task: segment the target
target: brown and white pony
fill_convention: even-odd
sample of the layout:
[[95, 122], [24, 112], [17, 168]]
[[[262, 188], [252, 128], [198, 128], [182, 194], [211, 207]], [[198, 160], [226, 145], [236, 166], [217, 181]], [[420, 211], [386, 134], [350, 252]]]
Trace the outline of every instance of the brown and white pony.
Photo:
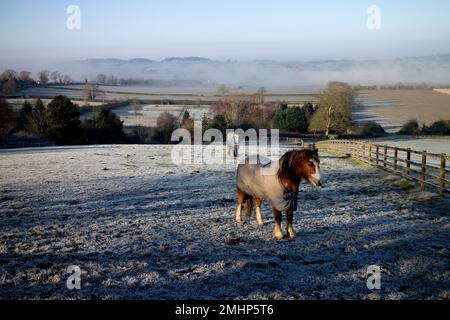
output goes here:
[[261, 213], [261, 207], [264, 200], [268, 201], [272, 207], [275, 220], [274, 236], [278, 240], [284, 239], [281, 229], [282, 212], [286, 212], [287, 220], [286, 226], [288, 237], [295, 240], [296, 234], [293, 228], [293, 217], [294, 213], [297, 209], [297, 199], [300, 182], [304, 180], [317, 187], [321, 186], [320, 161], [317, 149], [311, 150], [291, 151], [286, 153], [279, 161], [273, 162], [266, 158], [260, 157], [252, 163], [248, 157], [244, 164], [239, 165], [237, 171], [237, 184], [238, 206], [236, 213], [236, 222], [242, 223], [242, 207], [245, 203], [245, 209], [247, 217], [251, 217], [252, 214], [253, 202], [256, 207], [256, 218], [258, 226], [263, 226], [264, 224]]

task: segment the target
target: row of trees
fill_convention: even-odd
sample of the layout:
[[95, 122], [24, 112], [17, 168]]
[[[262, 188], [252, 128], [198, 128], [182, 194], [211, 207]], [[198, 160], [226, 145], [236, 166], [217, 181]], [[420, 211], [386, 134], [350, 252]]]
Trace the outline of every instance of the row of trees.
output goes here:
[[0, 99], [0, 136], [3, 138], [10, 135], [28, 133], [40, 138], [53, 142], [58, 145], [107, 144], [125, 143], [130, 142], [141, 143], [152, 142], [169, 143], [174, 130], [181, 127], [193, 131], [194, 122], [187, 111], [181, 122], [172, 114], [165, 112], [158, 117], [156, 128], [136, 127], [132, 136], [127, 137], [123, 130], [123, 123], [117, 115], [108, 109], [98, 109], [91, 118], [81, 121], [79, 107], [66, 97], [58, 95], [46, 107], [39, 98], [35, 103], [25, 102], [20, 110], [16, 110], [4, 100]]
[[389, 85], [358, 85], [354, 86], [355, 91], [356, 90], [427, 90], [435, 88], [425, 82], [420, 84], [405, 84], [400, 82], [395, 84]]
[[428, 126], [424, 124], [420, 127], [418, 120], [413, 119], [406, 122], [402, 127], [399, 132], [399, 134], [406, 135], [433, 135], [437, 136], [450, 135], [450, 120], [443, 120], [437, 121]]
[[201, 84], [194, 80], [161, 80], [141, 78], [119, 78], [112, 75], [98, 74], [92, 82], [94, 82], [100, 85], [115, 86], [129, 86], [133, 85], [156, 86], [182, 86], [197, 85]]
[[[317, 104], [307, 103], [303, 105], [291, 106], [284, 103], [265, 103], [261, 100], [249, 99], [249, 95], [230, 95], [220, 100], [213, 106], [211, 116], [205, 115], [202, 120], [203, 131], [210, 128], [220, 129], [224, 134], [227, 129], [267, 129], [276, 128], [284, 132], [304, 133], [346, 134], [352, 125], [351, 109], [354, 103], [355, 95], [354, 89], [346, 83], [332, 82], [323, 93]], [[91, 119], [81, 122], [79, 108], [66, 97], [58, 96], [46, 108], [39, 99], [35, 104], [25, 103], [18, 117], [12, 113], [4, 119], [8, 126], [16, 122], [12, 127], [3, 126], [6, 131], [25, 130], [59, 144], [102, 143], [126, 141], [122, 123], [116, 115], [109, 111], [101, 110]], [[158, 141], [164, 143], [169, 142], [172, 132], [180, 127], [193, 132], [194, 122], [187, 111], [180, 121], [170, 113], [162, 113], [157, 120], [156, 127], [148, 129], [140, 127], [135, 129], [136, 142]], [[84, 89], [87, 99], [94, 100], [98, 92], [98, 83], [87, 83]], [[141, 109], [139, 102], [134, 102], [131, 107], [137, 116]], [[2, 111], [10, 109], [6, 102], [2, 102]], [[260, 94], [264, 97], [265, 91], [261, 90]]]
[[[202, 120], [203, 131], [210, 128], [220, 129], [224, 134], [227, 129], [241, 128], [245, 130], [250, 128], [261, 129], [277, 128], [284, 132], [305, 133], [322, 133], [328, 136], [332, 134], [346, 135], [356, 131], [366, 136], [383, 134], [384, 130], [377, 124], [373, 122], [365, 123], [356, 127], [352, 120], [352, 108], [355, 104], [356, 89], [348, 84], [340, 82], [331, 82], [322, 94], [316, 106], [309, 102], [303, 105], [290, 107], [285, 103], [264, 103], [264, 98], [254, 99], [246, 95], [230, 95], [218, 101], [212, 108], [212, 118], [205, 115]], [[171, 134], [176, 128], [181, 127], [193, 131], [194, 123], [187, 111], [179, 124], [176, 118], [168, 113], [164, 113], [158, 118], [156, 130], [157, 140], [168, 143]], [[450, 128], [449, 121], [439, 121], [429, 126], [424, 125], [420, 128], [417, 121], [410, 121], [399, 133], [406, 134], [443, 135], [449, 134]], [[227, 87], [223, 86], [219, 88], [222, 94], [229, 93]], [[266, 93], [263, 87], [256, 94], [263, 97]], [[133, 107], [134, 113], [138, 113], [140, 109]]]
[[69, 84], [73, 83], [72, 79], [71, 79], [70, 75], [65, 74], [61, 74], [57, 71], [50, 72], [45, 70], [43, 71], [38, 72], [38, 79], [41, 85], [46, 85], [50, 83], [50, 81], [54, 84]]
[[[260, 104], [264, 104], [267, 91], [265, 87], [260, 87], [256, 92], [256, 93], [246, 96], [247, 100], [248, 100], [252, 102]], [[222, 84], [217, 87], [217, 94], [221, 96], [225, 96], [234, 95], [232, 94], [231, 93], [231, 89], [227, 86], [228, 85]]]
[[25, 131], [33, 134], [38, 137], [51, 141], [58, 145], [96, 144], [101, 143], [122, 143], [127, 141], [120, 118], [109, 110], [99, 110], [93, 117], [82, 122], [80, 119], [80, 114], [79, 107], [66, 97], [62, 96], [57, 96], [45, 107], [40, 98], [33, 104], [25, 102], [20, 111], [16, 111], [4, 100], [0, 100], [0, 135], [8, 135]]
[[25, 70], [18, 72], [12, 69], [8, 69], [3, 72], [0, 76], [0, 91], [2, 94], [9, 95], [13, 94], [27, 87], [34, 86], [38, 84], [45, 85], [49, 84], [51, 81], [55, 84], [68, 84], [72, 83], [72, 78], [68, 75], [63, 75], [56, 71], [52, 72], [44, 70], [37, 73], [37, 80], [33, 79], [31, 72]]
[[18, 73], [16, 71], [8, 69], [4, 71], [0, 76], [0, 93], [3, 94], [8, 95], [16, 93], [19, 90], [21, 90], [29, 86], [32, 86], [36, 84], [34, 80], [31, 77], [31, 73], [27, 71], [22, 71]]
[[125, 85], [125, 81], [124, 79], [120, 79], [113, 76], [112, 75], [98, 74], [96, 77], [96, 78], [95, 82], [100, 85], [105, 85], [114, 86], [121, 85]]
[[[263, 100], [256, 101], [245, 96], [234, 95], [218, 101], [212, 110], [213, 117], [210, 121], [210, 126], [218, 129], [224, 131], [229, 128], [240, 128], [244, 129], [253, 128], [257, 129], [264, 128], [276, 128], [283, 132], [305, 133], [323, 133], [328, 136], [332, 133], [341, 134], [346, 134], [352, 124], [352, 108], [355, 103], [355, 90], [348, 84], [340, 82], [331, 82], [323, 93], [319, 101], [315, 107], [312, 103], [295, 106], [289, 106], [285, 103], [264, 103]], [[223, 95], [226, 91], [224, 87], [219, 87], [219, 93]], [[257, 93], [262, 96], [267, 93], [262, 89]]]
[[272, 119], [277, 105], [273, 103], [261, 104], [249, 99], [244, 95], [235, 95], [219, 100], [212, 108], [212, 112], [213, 118], [208, 120], [210, 127], [221, 130], [223, 132], [230, 128], [241, 128], [245, 130], [250, 128], [261, 129], [265, 128], [270, 129], [272, 126]]

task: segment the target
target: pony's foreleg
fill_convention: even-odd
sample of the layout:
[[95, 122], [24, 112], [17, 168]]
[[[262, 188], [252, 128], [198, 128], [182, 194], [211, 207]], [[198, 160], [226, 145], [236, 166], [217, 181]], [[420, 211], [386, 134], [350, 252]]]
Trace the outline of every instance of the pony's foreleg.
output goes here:
[[261, 209], [263, 201], [262, 199], [256, 198], [254, 200], [256, 208], [256, 219], [258, 226], [262, 227], [263, 225], [264, 227], [264, 222], [262, 216]]
[[282, 240], [284, 237], [281, 229], [282, 213], [282, 212], [274, 208], [273, 209], [274, 219], [275, 219], [274, 236], [277, 240]]
[[238, 203], [238, 206], [236, 212], [236, 222], [240, 224], [241, 222], [242, 224], [242, 203]]
[[296, 238], [296, 233], [293, 227], [293, 221], [294, 213], [293, 211], [289, 211], [286, 213], [287, 221], [286, 225], [287, 231], [287, 233], [290, 239], [292, 239], [292, 240]]

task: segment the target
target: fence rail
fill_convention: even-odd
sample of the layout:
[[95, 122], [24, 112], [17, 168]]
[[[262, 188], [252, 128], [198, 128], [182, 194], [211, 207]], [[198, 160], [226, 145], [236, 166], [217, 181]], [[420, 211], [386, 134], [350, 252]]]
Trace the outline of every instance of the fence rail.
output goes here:
[[333, 154], [351, 156], [357, 160], [384, 170], [412, 181], [420, 183], [422, 189], [428, 187], [433, 188], [438, 190], [440, 195], [443, 196], [450, 193], [449, 185], [450, 181], [446, 178], [450, 172], [450, 156], [443, 154], [439, 154], [422, 151], [418, 151], [409, 149], [369, 143], [357, 140], [331, 140], [320, 142], [316, 144], [320, 149]]

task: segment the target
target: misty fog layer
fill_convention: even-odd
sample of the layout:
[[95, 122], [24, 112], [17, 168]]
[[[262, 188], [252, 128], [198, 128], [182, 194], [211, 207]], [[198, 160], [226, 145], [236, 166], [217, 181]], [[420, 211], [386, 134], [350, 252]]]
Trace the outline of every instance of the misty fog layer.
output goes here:
[[[400, 83], [409, 84], [450, 85], [450, 54], [400, 59], [360, 61], [356, 60], [337, 60], [302, 62], [252, 61], [217, 61], [204, 58], [193, 57], [189, 58], [169, 58], [159, 61], [144, 59], [122, 60], [118, 59], [96, 59], [40, 64], [26, 67], [34, 73], [44, 69], [55, 70], [65, 74], [69, 74], [75, 81], [94, 80], [99, 73], [120, 78], [130, 78], [153, 81], [153, 85], [157, 86], [159, 81], [164, 86], [215, 86], [221, 84], [236, 87], [242, 86], [257, 87], [261, 86], [272, 87], [298, 87], [313, 86], [320, 87], [324, 86], [330, 81], [344, 81], [352, 84], [369, 85], [390, 85]], [[3, 69], [12, 67], [2, 64]], [[16, 64], [16, 70], [22, 69]]]
[[205, 85], [226, 84], [232, 86], [256, 86], [279, 87], [302, 86], [324, 86], [327, 82], [336, 80], [349, 82], [353, 84], [372, 85], [394, 84], [401, 82], [407, 84], [418, 84], [425, 83], [438, 85], [450, 84], [450, 55], [438, 55], [436, 56], [390, 60], [356, 61], [337, 61], [295, 62], [285, 63], [273, 61], [215, 61], [203, 58], [169, 58], [162, 61], [154, 61], [145, 59], [123, 60], [112, 59], [75, 61], [59, 65], [63, 72], [73, 75], [74, 79], [94, 79], [97, 74], [102, 73], [127, 78], [138, 78], [155, 80], [189, 82]]

